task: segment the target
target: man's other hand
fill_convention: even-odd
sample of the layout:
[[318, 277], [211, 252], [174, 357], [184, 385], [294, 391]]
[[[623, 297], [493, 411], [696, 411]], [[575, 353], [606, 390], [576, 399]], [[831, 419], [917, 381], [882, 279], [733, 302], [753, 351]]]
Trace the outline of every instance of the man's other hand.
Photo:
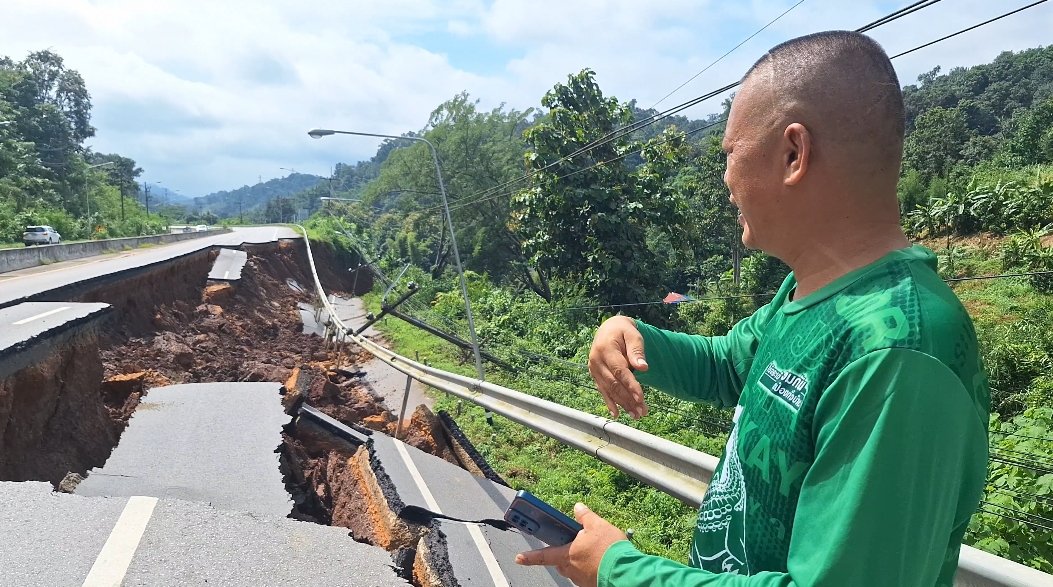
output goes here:
[[626, 539], [626, 534], [593, 512], [582, 503], [577, 503], [574, 509], [575, 517], [584, 528], [577, 535], [574, 541], [566, 545], [541, 549], [522, 553], [516, 556], [515, 563], [522, 565], [537, 565], [554, 566], [559, 573], [580, 587], [596, 587], [599, 566], [604, 554], [612, 544]]
[[644, 401], [642, 388], [634, 376], [632, 371], [646, 371], [648, 366], [644, 356], [643, 339], [632, 319], [624, 316], [614, 316], [603, 323], [596, 332], [589, 356], [589, 371], [613, 418], [617, 418], [619, 414], [619, 406], [632, 416], [638, 419], [647, 414], [647, 407]]

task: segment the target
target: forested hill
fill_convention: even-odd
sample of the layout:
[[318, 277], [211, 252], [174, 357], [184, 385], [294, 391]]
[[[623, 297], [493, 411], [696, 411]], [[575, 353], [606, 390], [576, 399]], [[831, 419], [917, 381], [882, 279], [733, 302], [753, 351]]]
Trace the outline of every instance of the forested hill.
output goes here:
[[193, 199], [195, 207], [211, 212], [220, 217], [238, 217], [240, 213], [248, 214], [266, 205], [269, 201], [279, 198], [288, 198], [300, 192], [314, 187], [324, 180], [322, 178], [311, 174], [293, 173], [285, 177], [273, 179], [250, 186], [246, 185], [230, 191], [219, 191]]
[[935, 178], [937, 185], [926, 194], [907, 193], [907, 211], [924, 200], [943, 195], [949, 188], [962, 187], [977, 166], [1003, 169], [1053, 161], [1053, 46], [1000, 54], [992, 63], [965, 68], [956, 68], [942, 76], [938, 67], [919, 77], [918, 82], [904, 88], [908, 136], [905, 148], [904, 178], [919, 181], [927, 187]]

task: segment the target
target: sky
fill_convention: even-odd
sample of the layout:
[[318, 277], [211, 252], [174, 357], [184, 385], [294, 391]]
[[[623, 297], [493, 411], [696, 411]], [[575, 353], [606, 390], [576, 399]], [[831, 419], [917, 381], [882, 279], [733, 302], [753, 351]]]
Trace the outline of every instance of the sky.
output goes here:
[[[142, 178], [191, 197], [299, 172], [328, 176], [333, 165], [367, 159], [375, 153], [379, 139], [339, 136], [311, 139], [305, 131], [318, 127], [396, 135], [425, 128], [430, 113], [440, 104], [464, 90], [488, 109], [502, 104], [518, 109], [537, 107], [546, 90], [587, 66], [595, 71], [603, 93], [649, 107], [794, 4], [798, 0], [380, 0], [373, 2], [348, 0], [5, 0], [0, 11], [0, 53], [18, 61], [32, 51], [51, 48], [83, 76], [92, 98], [95, 136], [87, 142], [94, 151], [131, 156], [145, 170]], [[821, 30], [858, 28], [911, 2], [868, 0], [806, 0], [775, 23], [659, 105], [668, 108], [738, 79], [768, 48], [786, 39]], [[1053, 2], [893, 61], [904, 85], [938, 65], [946, 70], [991, 61], [999, 52], [1048, 45], [1053, 24]], [[1029, 0], [947, 0], [870, 32], [892, 55], [1027, 4]], [[695, 119], [720, 110], [719, 96], [682, 113]]]

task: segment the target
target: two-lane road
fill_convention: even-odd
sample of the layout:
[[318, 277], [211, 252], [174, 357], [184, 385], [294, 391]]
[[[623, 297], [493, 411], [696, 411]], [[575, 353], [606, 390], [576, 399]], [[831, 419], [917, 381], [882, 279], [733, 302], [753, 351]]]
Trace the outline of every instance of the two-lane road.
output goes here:
[[224, 247], [237, 247], [243, 244], [260, 244], [284, 239], [301, 238], [300, 234], [294, 230], [283, 226], [237, 227], [232, 232], [159, 246], [138, 249], [122, 253], [104, 255], [0, 274], [0, 307], [6, 307], [35, 295], [65, 286], [131, 269], [147, 266], [215, 246]]

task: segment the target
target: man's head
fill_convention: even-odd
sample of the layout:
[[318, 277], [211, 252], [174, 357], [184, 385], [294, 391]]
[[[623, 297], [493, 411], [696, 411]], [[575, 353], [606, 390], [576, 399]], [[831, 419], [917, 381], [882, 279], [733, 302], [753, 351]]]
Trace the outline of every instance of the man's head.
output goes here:
[[725, 178], [744, 227], [743, 243], [784, 259], [798, 254], [818, 230], [842, 228], [847, 234], [855, 223], [876, 222], [898, 226], [898, 210], [895, 189], [901, 161], [904, 129], [904, 108], [898, 79], [884, 50], [870, 38], [857, 33], [837, 31], [813, 34], [775, 46], [749, 70], [733, 103], [723, 143], [729, 159]]

